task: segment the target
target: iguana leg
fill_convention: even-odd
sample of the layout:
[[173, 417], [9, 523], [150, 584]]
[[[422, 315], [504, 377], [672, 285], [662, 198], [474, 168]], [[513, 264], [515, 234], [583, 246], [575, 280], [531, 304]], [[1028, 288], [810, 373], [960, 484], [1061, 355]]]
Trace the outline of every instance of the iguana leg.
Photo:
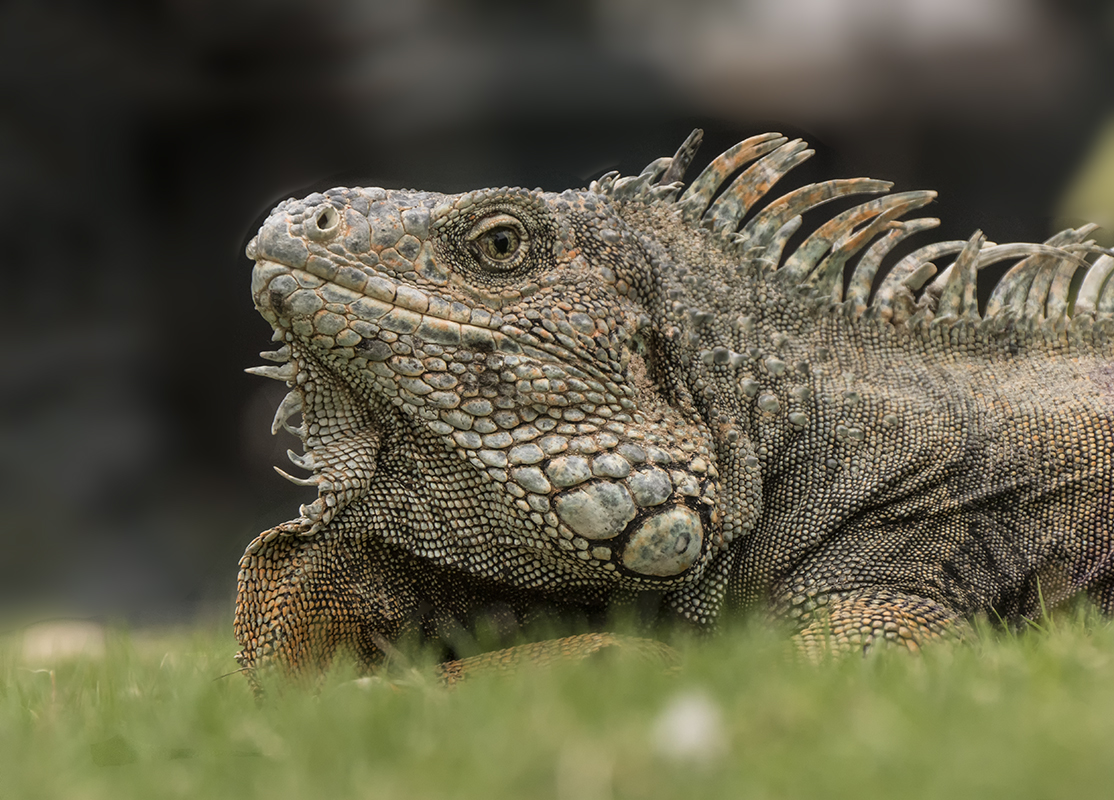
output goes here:
[[798, 602], [790, 616], [795, 617], [798, 625], [803, 624], [795, 638], [801, 652], [811, 659], [818, 659], [828, 653], [866, 652], [877, 644], [883, 643], [901, 646], [915, 652], [925, 643], [960, 636], [964, 626], [958, 614], [935, 601], [919, 596], [888, 590], [874, 590], [869, 592], [818, 594], [812, 599], [805, 594], [793, 595]]

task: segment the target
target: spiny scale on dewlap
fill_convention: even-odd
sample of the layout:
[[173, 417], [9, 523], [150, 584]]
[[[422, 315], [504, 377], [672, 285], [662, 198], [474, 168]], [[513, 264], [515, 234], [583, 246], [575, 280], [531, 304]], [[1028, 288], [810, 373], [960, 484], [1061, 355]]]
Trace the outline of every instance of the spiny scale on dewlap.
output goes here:
[[[463, 656], [476, 618], [494, 619], [507, 631], [539, 619], [607, 620], [609, 608], [659, 597], [658, 616], [709, 629], [727, 612], [757, 606], [792, 621], [805, 648], [859, 648], [890, 639], [915, 647], [981, 612], [1015, 620], [1086, 591], [1107, 612], [1114, 610], [1114, 538], [1111, 533], [1111, 341], [1114, 336], [1114, 261], [1087, 239], [1091, 226], [1059, 233], [1043, 244], [989, 245], [983, 236], [929, 244], [899, 259], [889, 255], [902, 240], [939, 224], [932, 218], [905, 219], [935, 197], [927, 190], [888, 194], [889, 182], [844, 178], [805, 186], [768, 201], [771, 187], [813, 152], [776, 134], [756, 135], [717, 157], [689, 186], [680, 182], [701, 140], [696, 130], [672, 158], [660, 158], [635, 177], [604, 176], [585, 189], [556, 193], [499, 187], [460, 195], [343, 187], [278, 205], [249, 246], [254, 304], [275, 330], [274, 365], [251, 370], [290, 386], [272, 425], [300, 438], [303, 453], [289, 453], [319, 497], [250, 544], [241, 562], [236, 627], [244, 667], [316, 675], [341, 650], [374, 667], [404, 635], [441, 638]], [[811, 232], [786, 249], [806, 211], [853, 195], [877, 195], [840, 213], [810, 213]], [[975, 288], [980, 268], [1014, 261], [980, 313]]]

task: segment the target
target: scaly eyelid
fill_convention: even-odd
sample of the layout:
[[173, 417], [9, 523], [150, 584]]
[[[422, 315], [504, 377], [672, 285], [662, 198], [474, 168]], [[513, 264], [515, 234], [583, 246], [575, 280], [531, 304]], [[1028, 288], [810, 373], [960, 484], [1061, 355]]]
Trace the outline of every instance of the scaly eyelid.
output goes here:
[[469, 232], [467, 238], [468, 242], [474, 242], [485, 234], [500, 227], [509, 227], [514, 229], [520, 240], [524, 242], [528, 241], [529, 237], [525, 228], [517, 218], [509, 214], [499, 213], [486, 218], [478, 222]]

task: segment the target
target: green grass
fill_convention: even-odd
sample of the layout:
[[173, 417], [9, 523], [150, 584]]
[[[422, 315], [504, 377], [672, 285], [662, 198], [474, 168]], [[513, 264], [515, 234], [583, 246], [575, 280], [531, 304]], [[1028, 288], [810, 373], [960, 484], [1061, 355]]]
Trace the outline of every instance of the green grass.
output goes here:
[[[339, 669], [317, 693], [288, 691], [257, 706], [242, 676], [217, 677], [233, 669], [235, 644], [226, 630], [110, 634], [105, 656], [61, 661], [45, 672], [23, 661], [15, 638], [0, 646], [0, 798], [266, 798], [528, 798], [836, 797], [1080, 797], [1106, 794], [1114, 784], [1114, 624], [1080, 613], [1020, 634], [981, 629], [965, 643], [931, 648], [918, 658], [894, 651], [811, 666], [790, 656], [783, 637], [755, 626], [740, 626], [712, 641], [682, 643], [683, 665], [673, 674], [636, 658], [610, 657], [552, 670], [474, 679], [451, 692], [415, 675], [394, 685], [354, 681]], [[687, 707], [691, 725], [668, 721]]]

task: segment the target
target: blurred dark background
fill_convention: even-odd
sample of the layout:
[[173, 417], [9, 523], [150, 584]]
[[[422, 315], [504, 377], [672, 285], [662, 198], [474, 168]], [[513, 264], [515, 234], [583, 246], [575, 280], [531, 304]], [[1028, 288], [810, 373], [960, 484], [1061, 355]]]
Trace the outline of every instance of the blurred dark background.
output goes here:
[[275, 201], [332, 185], [408, 186], [449, 191], [505, 184], [561, 190], [616, 167], [629, 175], [674, 148], [695, 125], [708, 133], [697, 168], [734, 141], [768, 129], [805, 137], [819, 149], [810, 177], [868, 175], [942, 192], [933, 213], [946, 218], [941, 237], [964, 237], [979, 226], [995, 241], [1042, 240], [1060, 223], [1084, 216], [1113, 224], [1114, 13], [1106, 3], [1027, 0], [568, 0], [561, 2], [414, 0], [141, 0], [113, 5], [57, 0], [8, 0], [0, 6], [0, 214], [3, 219], [3, 310], [0, 326], [0, 616], [82, 615], [148, 623], [229, 613], [238, 557], [254, 534], [293, 515], [307, 495], [272, 472], [294, 440], [267, 434], [282, 386], [242, 373], [269, 344], [269, 328], [252, 310], [244, 245]]

